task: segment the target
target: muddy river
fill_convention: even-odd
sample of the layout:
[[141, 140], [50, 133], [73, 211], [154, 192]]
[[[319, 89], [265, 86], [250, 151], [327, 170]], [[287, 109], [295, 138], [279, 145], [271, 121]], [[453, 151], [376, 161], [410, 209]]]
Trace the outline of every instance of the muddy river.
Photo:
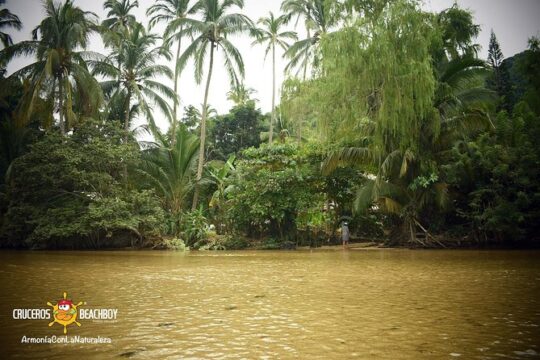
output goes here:
[[[137, 359], [271, 359], [277, 358], [326, 359], [461, 359], [540, 358], [540, 251], [422, 251], [374, 250], [203, 252], [118, 251], [81, 252], [0, 252], [0, 346], [1, 358], [76, 359], [130, 358]], [[66, 291], [67, 308], [76, 309], [79, 319], [65, 327], [54, 320], [54, 305], [60, 305]]]

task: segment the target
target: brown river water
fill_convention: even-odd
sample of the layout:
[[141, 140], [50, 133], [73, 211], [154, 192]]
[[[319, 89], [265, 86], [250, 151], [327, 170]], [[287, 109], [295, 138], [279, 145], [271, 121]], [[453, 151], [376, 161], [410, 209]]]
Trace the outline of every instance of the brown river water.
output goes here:
[[[540, 357], [540, 251], [440, 251], [374, 250], [203, 252], [118, 251], [72, 252], [0, 252], [0, 358], [71, 359], [131, 358], [136, 359], [314, 359], [499, 359], [503, 358], [528, 359]], [[13, 319], [15, 309], [51, 309], [46, 302], [57, 303], [65, 290], [74, 302], [85, 302], [78, 309], [118, 309], [116, 320], [79, 319], [80, 327], [74, 324], [67, 326], [67, 337], [109, 338], [112, 343], [21, 343], [23, 338], [63, 338], [63, 326], [55, 324], [49, 327], [49, 319]]]

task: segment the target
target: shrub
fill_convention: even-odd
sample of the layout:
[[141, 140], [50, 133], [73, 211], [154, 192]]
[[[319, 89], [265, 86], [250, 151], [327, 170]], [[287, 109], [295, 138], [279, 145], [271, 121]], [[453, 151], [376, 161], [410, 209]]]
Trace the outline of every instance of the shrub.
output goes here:
[[195, 248], [202, 246], [208, 237], [208, 223], [206, 217], [204, 216], [202, 208], [193, 211], [187, 212], [183, 214], [181, 223], [182, 225], [182, 232], [186, 241], [186, 245], [191, 246]]
[[170, 238], [168, 239], [164, 239], [163, 242], [164, 245], [167, 249], [179, 251], [184, 251], [190, 248], [187, 248], [183, 240], [179, 238]]

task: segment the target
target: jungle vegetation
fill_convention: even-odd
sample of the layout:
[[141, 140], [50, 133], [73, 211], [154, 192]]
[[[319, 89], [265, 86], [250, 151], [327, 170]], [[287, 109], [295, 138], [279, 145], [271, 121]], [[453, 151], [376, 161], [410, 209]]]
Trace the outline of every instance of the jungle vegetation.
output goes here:
[[[289, 248], [337, 243], [339, 224], [347, 218], [354, 240], [361, 239], [397, 246], [424, 247], [489, 246], [539, 246], [540, 235], [540, 117], [540, 40], [531, 36], [527, 50], [506, 59], [493, 31], [488, 45], [475, 42], [480, 29], [471, 13], [456, 4], [440, 13], [425, 12], [415, 0], [283, 0], [280, 13], [253, 20], [242, 13], [244, 0], [158, 0], [146, 11], [149, 23], [140, 23], [132, 12], [140, 6], [136, 0], [105, 0], [105, 20], [82, 9], [71, 0], [43, 0], [43, 18], [28, 40], [14, 43], [11, 35], [22, 28], [21, 19], [0, 1], [0, 243], [2, 247], [29, 248], [92, 248], [125, 246], [185, 249]], [[254, 90], [244, 86], [245, 63], [235, 43], [239, 36], [249, 37], [261, 59], [272, 56], [272, 108], [268, 115], [259, 110]], [[205, 86], [198, 105], [181, 106], [184, 76], [193, 76]], [[209, 90], [225, 92], [233, 105], [227, 114], [218, 114], [209, 102]], [[31, 56], [32, 63], [9, 74], [6, 66], [18, 56]], [[90, 38], [100, 35], [107, 50], [102, 54], [91, 50]], [[222, 85], [211, 80], [214, 72], [226, 72], [231, 83]], [[164, 132], [155, 124], [158, 115], [171, 125]], [[283, 70], [276, 67], [276, 56], [283, 56], [288, 64]], [[163, 35], [152, 32], [156, 24], [166, 24]], [[489, 48], [487, 60], [479, 56], [480, 45]], [[278, 70], [287, 76], [282, 85], [275, 82]], [[189, 61], [194, 64], [194, 74], [184, 72]]]

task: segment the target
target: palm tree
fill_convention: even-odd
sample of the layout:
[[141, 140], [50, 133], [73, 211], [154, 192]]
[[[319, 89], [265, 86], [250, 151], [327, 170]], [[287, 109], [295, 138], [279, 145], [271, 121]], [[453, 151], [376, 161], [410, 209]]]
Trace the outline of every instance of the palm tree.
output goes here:
[[51, 0], [46, 0], [44, 4], [46, 16], [32, 32], [33, 40], [20, 42], [2, 50], [0, 57], [4, 61], [8, 61], [18, 55], [33, 55], [37, 56], [37, 61], [24, 67], [10, 76], [30, 79], [31, 89], [22, 101], [26, 109], [26, 119], [32, 114], [34, 105], [39, 96], [46, 92], [48, 101], [53, 102], [59, 113], [59, 123], [60, 129], [63, 135], [77, 117], [74, 111], [74, 103], [78, 104], [82, 113], [86, 115], [92, 115], [97, 113], [102, 99], [102, 93], [97, 82], [92, 76], [88, 70], [85, 60], [91, 53], [77, 50], [86, 48], [91, 34], [97, 30], [96, 20], [97, 16], [93, 13], [84, 11], [73, 5], [73, 0], [67, 0], [62, 4], [55, 3]]
[[[201, 137], [197, 173], [197, 183], [202, 178], [204, 162], [206, 131], [206, 121], [207, 117], [206, 108], [214, 63], [214, 54], [216, 49], [222, 49], [225, 68], [233, 84], [238, 84], [238, 75], [244, 77], [244, 64], [240, 52], [229, 40], [229, 36], [242, 33], [253, 27], [252, 20], [241, 14], [227, 12], [233, 7], [243, 8], [244, 0], [200, 0], [197, 6], [202, 15], [202, 20], [192, 19], [185, 19], [186, 26], [179, 35], [184, 36], [184, 34], [193, 37], [193, 41], [186, 49], [178, 61], [179, 71], [183, 69], [190, 58], [194, 58], [195, 68], [195, 78], [198, 84], [202, 81], [203, 69], [208, 49], [210, 53], [208, 65], [208, 72], [203, 103], [203, 112], [201, 120]], [[197, 209], [199, 189], [196, 185], [193, 201], [192, 208]]]
[[[284, 0], [281, 5], [281, 11], [283, 11], [290, 16], [296, 16], [297, 19], [295, 25], [295, 29], [298, 24], [301, 18], [304, 18], [304, 22], [307, 35], [307, 38], [311, 38], [310, 22], [311, 16], [311, 0]], [[306, 60], [303, 65], [303, 75], [302, 79], [305, 80], [306, 79], [307, 67], [308, 61], [307, 60], [308, 56], [305, 54]]]
[[142, 153], [142, 165], [137, 171], [142, 178], [142, 183], [153, 189], [160, 198], [165, 208], [169, 210], [173, 217], [173, 232], [178, 233], [181, 211], [187, 208], [186, 200], [189, 193], [193, 189], [196, 157], [199, 146], [199, 141], [197, 137], [193, 135], [181, 124], [174, 135], [175, 141], [163, 134], [154, 126], [149, 127], [156, 142], [150, 143]]
[[106, 16], [109, 17], [101, 22], [101, 25], [104, 31], [102, 33], [105, 44], [109, 46], [113, 45], [118, 46], [125, 37], [129, 37], [131, 30], [137, 22], [135, 16], [130, 12], [139, 6], [138, 1], [124, 0], [106, 0], [103, 7], [107, 12]]
[[[194, 6], [190, 6], [191, 0], [157, 0], [155, 4], [148, 8], [147, 12], [147, 16], [151, 16], [149, 23], [150, 29], [156, 24], [164, 21], [167, 25], [163, 36], [167, 45], [172, 45], [176, 40], [177, 44], [176, 53], [174, 60], [174, 91], [179, 98], [178, 89], [178, 85], [180, 74], [179, 60], [182, 44], [183, 30], [188, 16], [194, 14], [198, 8], [197, 2]], [[173, 107], [171, 131], [174, 135], [176, 128], [178, 121], [177, 115], [178, 103], [174, 103]], [[173, 136], [173, 144], [175, 139]]]
[[276, 55], [275, 56], [276, 45], [280, 46], [285, 52], [289, 46], [285, 41], [286, 39], [297, 40], [297, 36], [295, 32], [289, 31], [280, 32], [282, 27], [288, 23], [290, 16], [286, 15], [282, 15], [276, 18], [271, 11], [267, 18], [262, 18], [257, 22], [265, 27], [256, 30], [257, 38], [252, 44], [267, 44], [265, 51], [265, 60], [271, 49], [272, 52], [272, 74], [273, 78], [272, 87], [272, 113], [270, 122], [269, 143], [271, 144], [273, 140], [273, 125], [275, 122], [275, 111], [276, 73], [275, 69]]
[[149, 102], [157, 105], [166, 116], [170, 119], [170, 107], [164, 97], [175, 102], [177, 97], [172, 89], [158, 81], [156, 77], [161, 76], [172, 77], [172, 71], [167, 66], [156, 63], [163, 56], [169, 56], [168, 52], [163, 48], [155, 45], [159, 38], [153, 34], [148, 34], [142, 25], [137, 23], [133, 27], [128, 39], [126, 39], [104, 60], [92, 62], [94, 74], [103, 76], [107, 78], [101, 85], [110, 102], [117, 103], [122, 100], [124, 107], [124, 128], [126, 132], [126, 141], [129, 132], [133, 100], [135, 100], [139, 109], [148, 119], [151, 124], [154, 120]]
[[[17, 30], [22, 30], [22, 24], [18, 16], [12, 13], [6, 8], [0, 10], [0, 30], [2, 30], [6, 28], [13, 28]], [[12, 39], [10, 35], [2, 31], [0, 31], [0, 40], [5, 48], [13, 44]], [[6, 0], [0, 0], [0, 5], [5, 4]]]
[[246, 87], [242, 82], [231, 88], [227, 93], [227, 100], [232, 101], [236, 106], [248, 104], [246, 102], [253, 100], [257, 100], [251, 98], [252, 93], [253, 95], [257, 91], [252, 88]]
[[[134, 27], [138, 25], [136, 18], [131, 12], [139, 6], [138, 1], [124, 0], [106, 0], [103, 7], [107, 12], [107, 18], [101, 22], [101, 33], [104, 44], [115, 51], [119, 51], [123, 42], [130, 38]], [[125, 107], [126, 100], [122, 94], [112, 97], [108, 97], [106, 112], [107, 119], [112, 120], [124, 119], [124, 125], [126, 122], [126, 111]], [[129, 108], [128, 125], [140, 113], [138, 103]], [[116, 57], [117, 65], [118, 69], [122, 68], [121, 57]], [[126, 142], [128, 135], [126, 132]], [[121, 81], [119, 76], [118, 81]]]
[[[303, 68], [303, 80], [306, 80], [307, 66], [315, 60], [316, 48], [322, 35], [327, 33], [329, 26], [329, 14], [328, 3], [324, 0], [284, 0], [281, 6], [282, 11], [291, 16], [304, 17], [307, 35], [306, 39], [300, 40], [289, 47], [284, 56], [290, 60], [285, 69], [288, 72], [299, 65], [298, 73]], [[311, 31], [314, 32], [312, 36]]]
[[485, 83], [486, 79], [490, 73], [489, 67], [485, 62], [470, 55], [465, 55], [451, 60], [436, 73], [439, 85], [435, 95], [434, 104], [441, 118], [440, 138], [442, 142], [446, 138], [445, 148], [451, 146], [451, 141], [455, 139], [455, 131], [463, 133], [463, 131], [469, 132], [493, 126], [489, 117], [490, 107], [495, 103], [496, 93], [486, 88]]

